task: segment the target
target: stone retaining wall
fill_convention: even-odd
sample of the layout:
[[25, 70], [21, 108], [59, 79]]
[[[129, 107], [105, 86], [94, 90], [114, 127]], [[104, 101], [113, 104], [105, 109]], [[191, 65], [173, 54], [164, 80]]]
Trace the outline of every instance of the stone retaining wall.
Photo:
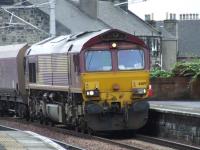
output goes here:
[[200, 128], [199, 123], [200, 125], [200, 119], [199, 117], [183, 115], [179, 114], [175, 114], [162, 112], [156, 112], [155, 110], [151, 110], [150, 113], [148, 121], [146, 125], [140, 132], [153, 136], [160, 137], [179, 142], [193, 145], [200, 146]]

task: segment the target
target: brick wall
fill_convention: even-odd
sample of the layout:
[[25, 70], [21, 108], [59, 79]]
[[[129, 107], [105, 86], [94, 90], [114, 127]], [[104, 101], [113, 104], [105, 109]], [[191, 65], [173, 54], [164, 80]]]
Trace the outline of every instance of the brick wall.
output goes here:
[[152, 79], [151, 82], [153, 90], [153, 97], [149, 98], [151, 99], [156, 100], [174, 100], [195, 99], [199, 99], [200, 97], [200, 80], [194, 81], [193, 83], [191, 78], [181, 77], [176, 77], [172, 78], [160, 78]]

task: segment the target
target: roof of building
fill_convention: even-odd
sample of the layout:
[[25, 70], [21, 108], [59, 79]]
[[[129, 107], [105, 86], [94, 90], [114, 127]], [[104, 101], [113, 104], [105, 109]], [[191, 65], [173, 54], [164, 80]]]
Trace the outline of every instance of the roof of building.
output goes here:
[[114, 6], [112, 2], [108, 1], [99, 1], [98, 4], [98, 18], [103, 21], [107, 24], [113, 28], [116, 28], [125, 31], [134, 35], [141, 36], [160, 36], [160, 35], [159, 31], [155, 28], [148, 24], [133, 13], [129, 11], [125, 11], [118, 6]]
[[180, 20], [178, 23], [178, 48], [179, 52], [178, 53], [178, 57], [200, 57], [200, 35], [200, 20]]
[[[178, 26], [178, 55], [179, 59], [181, 57], [185, 58], [188, 57], [200, 57], [200, 44], [199, 40], [200, 30], [199, 25], [200, 27], [200, 20], [179, 20], [178, 22], [177, 20]], [[164, 22], [162, 21], [157, 21], [156, 24], [156, 28], [162, 32], [162, 34], [163, 40], [168, 39], [166, 40], [174, 39], [175, 41], [176, 37], [173, 34], [167, 31], [164, 27]]]
[[[79, 4], [80, 1], [76, 0], [60, 0], [56, 2], [56, 17], [57, 21], [66, 26], [71, 32], [72, 33], [77, 33], [85, 31], [96, 30], [98, 30], [108, 28], [113, 28], [117, 29], [139, 36], [159, 36], [159, 32], [156, 29], [149, 25], [144, 21], [134, 14], [128, 11], [125, 11], [118, 6], [114, 6], [114, 4], [113, 3], [109, 1], [105, 1], [97, 0], [97, 4], [96, 11], [94, 9], [96, 8], [91, 7], [92, 11], [97, 15], [92, 17], [85, 12], [84, 11]], [[46, 13], [49, 14], [49, 10], [43, 7], [42, 8], [38, 8], [40, 9]], [[39, 2], [38, 1], [38, 0], [32, 0], [29, 2], [35, 3]], [[46, 0], [39, 0], [42, 2], [46, 2]], [[88, 12], [90, 8], [88, 5]], [[92, 3], [94, 3], [93, 0]]]
[[164, 27], [164, 22], [162, 21], [157, 21], [156, 24], [157, 31], [158, 29], [161, 33], [163, 40], [177, 40], [177, 39], [174, 35], [167, 31]]
[[[96, 18], [93, 18], [88, 15], [83, 11], [82, 11], [78, 5], [70, 0], [57, 0], [56, 3], [56, 20], [67, 28], [69, 29], [70, 33], [77, 33], [85, 31], [94, 30], [98, 30], [106, 28], [107, 28], [111, 27], [103, 22], [103, 21]], [[47, 1], [45, 0], [31, 0], [28, 2], [34, 3], [32, 4], [44, 3]], [[49, 9], [50, 8], [45, 7], [41, 7], [37, 9], [39, 9], [49, 15], [50, 14]]]

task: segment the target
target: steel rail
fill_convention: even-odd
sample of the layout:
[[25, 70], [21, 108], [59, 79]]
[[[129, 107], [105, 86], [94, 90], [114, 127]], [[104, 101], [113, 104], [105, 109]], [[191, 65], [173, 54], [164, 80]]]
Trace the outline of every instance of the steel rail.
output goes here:
[[169, 147], [170, 148], [174, 148], [180, 150], [200, 150], [200, 147], [192, 146], [193, 145], [188, 145], [177, 142], [172, 141], [164, 139], [152, 137], [144, 135], [138, 134], [136, 134], [135, 137], [137, 139], [143, 141], [152, 143], [160, 145]]
[[95, 138], [97, 140], [111, 144], [113, 144], [119, 146], [123, 148], [125, 148], [133, 150], [145, 150], [143, 149], [133, 145], [129, 145], [122, 142], [118, 142], [114, 140], [110, 140], [108, 139], [95, 136], [92, 137]]
[[54, 127], [42, 125], [38, 123], [35, 123], [32, 125], [43, 128], [47, 128], [51, 130], [51, 131], [55, 131], [56, 132], [70, 135], [78, 137], [87, 139], [94, 140], [105, 143], [110, 144], [121, 147], [122, 148], [124, 148], [134, 150], [144, 150], [144, 149], [137, 147], [133, 145], [129, 145], [125, 143], [116, 141], [115, 140], [111, 140], [107, 138], [103, 138], [101, 137], [88, 134], [82, 133], [83, 132], [79, 132], [72, 130], [71, 130], [64, 128]]

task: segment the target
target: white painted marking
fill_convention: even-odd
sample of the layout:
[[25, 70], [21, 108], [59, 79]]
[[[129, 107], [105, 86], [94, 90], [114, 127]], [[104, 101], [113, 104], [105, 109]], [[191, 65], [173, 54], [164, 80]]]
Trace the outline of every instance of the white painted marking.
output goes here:
[[159, 110], [165, 112], [163, 111], [168, 112], [179, 113], [188, 115], [192, 116], [193, 115], [200, 116], [200, 113], [196, 112], [198, 113], [193, 112], [189, 112], [180, 110], [175, 109], [177, 110], [172, 109], [162, 108], [151, 107], [151, 109]]
[[67, 150], [58, 144], [54, 142], [48, 138], [40, 135], [36, 133], [29, 131], [23, 131], [25, 132], [32, 135], [33, 136], [40, 139], [46, 143], [50, 145], [58, 150]]
[[3, 127], [8, 129], [17, 131], [21, 131], [21, 130], [9, 127], [5, 126], [0, 124], [0, 127]]
[[15, 86], [15, 82], [16, 81], [12, 80], [12, 87], [14, 90]]

